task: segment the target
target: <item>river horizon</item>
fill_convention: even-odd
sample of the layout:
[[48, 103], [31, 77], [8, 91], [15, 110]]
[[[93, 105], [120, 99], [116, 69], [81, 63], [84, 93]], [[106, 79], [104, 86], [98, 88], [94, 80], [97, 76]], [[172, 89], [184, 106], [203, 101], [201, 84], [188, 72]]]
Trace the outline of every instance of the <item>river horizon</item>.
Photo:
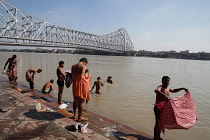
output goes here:
[[[165, 135], [161, 134], [162, 138], [169, 140], [196, 140], [202, 137], [202, 140], [208, 140], [210, 137], [210, 115], [208, 111], [210, 108], [210, 104], [208, 100], [210, 98], [209, 89], [210, 79], [209, 81], [210, 61], [199, 60], [169, 59], [145, 57], [106, 56], [96, 55], [63, 54], [49, 54], [39, 53], [7, 52], [9, 53], [0, 52], [2, 71], [4, 65], [8, 58], [15, 54], [17, 55], [18, 64], [17, 69], [19, 77], [17, 81], [19, 81], [25, 85], [29, 86], [25, 79], [25, 73], [27, 69], [32, 68], [36, 69], [41, 68], [43, 72], [35, 75], [35, 88], [41, 90], [42, 86], [51, 79], [56, 80], [56, 70], [58, 66], [58, 62], [62, 60], [65, 62], [64, 71], [70, 70], [72, 65], [78, 62], [80, 58], [85, 57], [88, 59], [88, 63], [87, 67], [92, 75], [91, 87], [99, 75], [104, 83], [108, 76], [112, 76], [114, 81], [114, 85], [105, 85], [102, 89], [102, 94], [96, 94], [91, 91], [91, 101], [83, 106], [88, 110], [141, 131], [153, 136], [153, 129], [155, 120], [154, 117], [153, 108], [155, 100], [155, 95], [154, 91], [157, 86], [161, 85], [161, 79], [165, 74], [171, 78], [170, 87], [173, 88], [177, 88], [184, 87], [189, 89], [196, 105], [198, 118], [197, 124], [188, 130], [166, 130]], [[63, 100], [68, 101], [73, 101], [72, 92], [71, 87], [69, 88], [65, 88], [63, 94]], [[185, 91], [181, 91], [175, 94], [170, 94], [171, 97], [176, 97], [182, 95]], [[57, 98], [57, 93], [52, 93], [50, 93]], [[58, 91], [56, 81], [55, 83], [56, 92]], [[3, 78], [7, 76], [2, 74]]]

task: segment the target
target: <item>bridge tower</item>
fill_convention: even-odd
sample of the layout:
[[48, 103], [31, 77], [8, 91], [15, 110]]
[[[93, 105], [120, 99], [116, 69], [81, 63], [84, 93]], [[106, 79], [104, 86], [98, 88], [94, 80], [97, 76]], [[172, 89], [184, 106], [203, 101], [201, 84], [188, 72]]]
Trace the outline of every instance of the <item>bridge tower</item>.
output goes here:
[[74, 48], [79, 48], [103, 51], [115, 52], [119, 52], [129, 51], [135, 49], [128, 34], [125, 28], [121, 28], [116, 31], [109, 34], [103, 35], [101, 36], [93, 34], [66, 28], [41, 20], [26, 13], [22, 11], [8, 3], [3, 0], [0, 0], [0, 44], [9, 45], [33, 46], [48, 47]]

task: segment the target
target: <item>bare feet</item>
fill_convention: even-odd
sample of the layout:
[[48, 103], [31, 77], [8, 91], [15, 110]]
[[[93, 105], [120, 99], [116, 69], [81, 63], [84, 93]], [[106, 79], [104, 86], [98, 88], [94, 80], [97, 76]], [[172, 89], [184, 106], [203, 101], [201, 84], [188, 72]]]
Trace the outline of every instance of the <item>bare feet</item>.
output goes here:
[[76, 120], [77, 122], [88, 121], [88, 119], [83, 117], [82, 117], [80, 118], [79, 118]]
[[77, 119], [78, 115], [76, 113], [74, 116], [69, 119], [72, 119], [74, 120]]
[[69, 119], [71, 119], [76, 120], [78, 118], [74, 116]]
[[30, 89], [29, 92], [34, 92], [34, 91], [36, 88], [32, 89]]
[[59, 105], [64, 104], [64, 102], [57, 102]]

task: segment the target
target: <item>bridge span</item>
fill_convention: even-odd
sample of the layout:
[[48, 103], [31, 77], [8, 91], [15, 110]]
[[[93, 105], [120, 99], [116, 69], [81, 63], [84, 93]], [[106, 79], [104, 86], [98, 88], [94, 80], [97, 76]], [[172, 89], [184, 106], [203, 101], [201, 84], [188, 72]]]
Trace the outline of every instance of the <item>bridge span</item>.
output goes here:
[[93, 50], [106, 51], [120, 53], [126, 51], [130, 51], [134, 49], [134, 47], [128, 34], [125, 28], [121, 28], [116, 31], [109, 34], [99, 36], [94, 34], [84, 32], [66, 28], [41, 20], [24, 12], [8, 3], [3, 0], [0, 0], [0, 45], [28, 46], [51, 47], [69, 48], [84, 49], [89, 49]]

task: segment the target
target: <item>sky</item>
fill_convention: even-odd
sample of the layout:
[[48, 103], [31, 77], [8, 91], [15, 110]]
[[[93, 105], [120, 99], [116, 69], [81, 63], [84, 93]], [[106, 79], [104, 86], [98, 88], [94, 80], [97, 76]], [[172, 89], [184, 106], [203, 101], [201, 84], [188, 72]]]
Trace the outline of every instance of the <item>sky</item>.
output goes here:
[[125, 28], [128, 33], [136, 51], [142, 50], [153, 51], [168, 51], [173, 50], [178, 51], [188, 50], [191, 52], [210, 52], [210, 0], [4, 0], [19, 9], [42, 20], [64, 27], [98, 35], [103, 35], [108, 34], [117, 30], [120, 28]]

